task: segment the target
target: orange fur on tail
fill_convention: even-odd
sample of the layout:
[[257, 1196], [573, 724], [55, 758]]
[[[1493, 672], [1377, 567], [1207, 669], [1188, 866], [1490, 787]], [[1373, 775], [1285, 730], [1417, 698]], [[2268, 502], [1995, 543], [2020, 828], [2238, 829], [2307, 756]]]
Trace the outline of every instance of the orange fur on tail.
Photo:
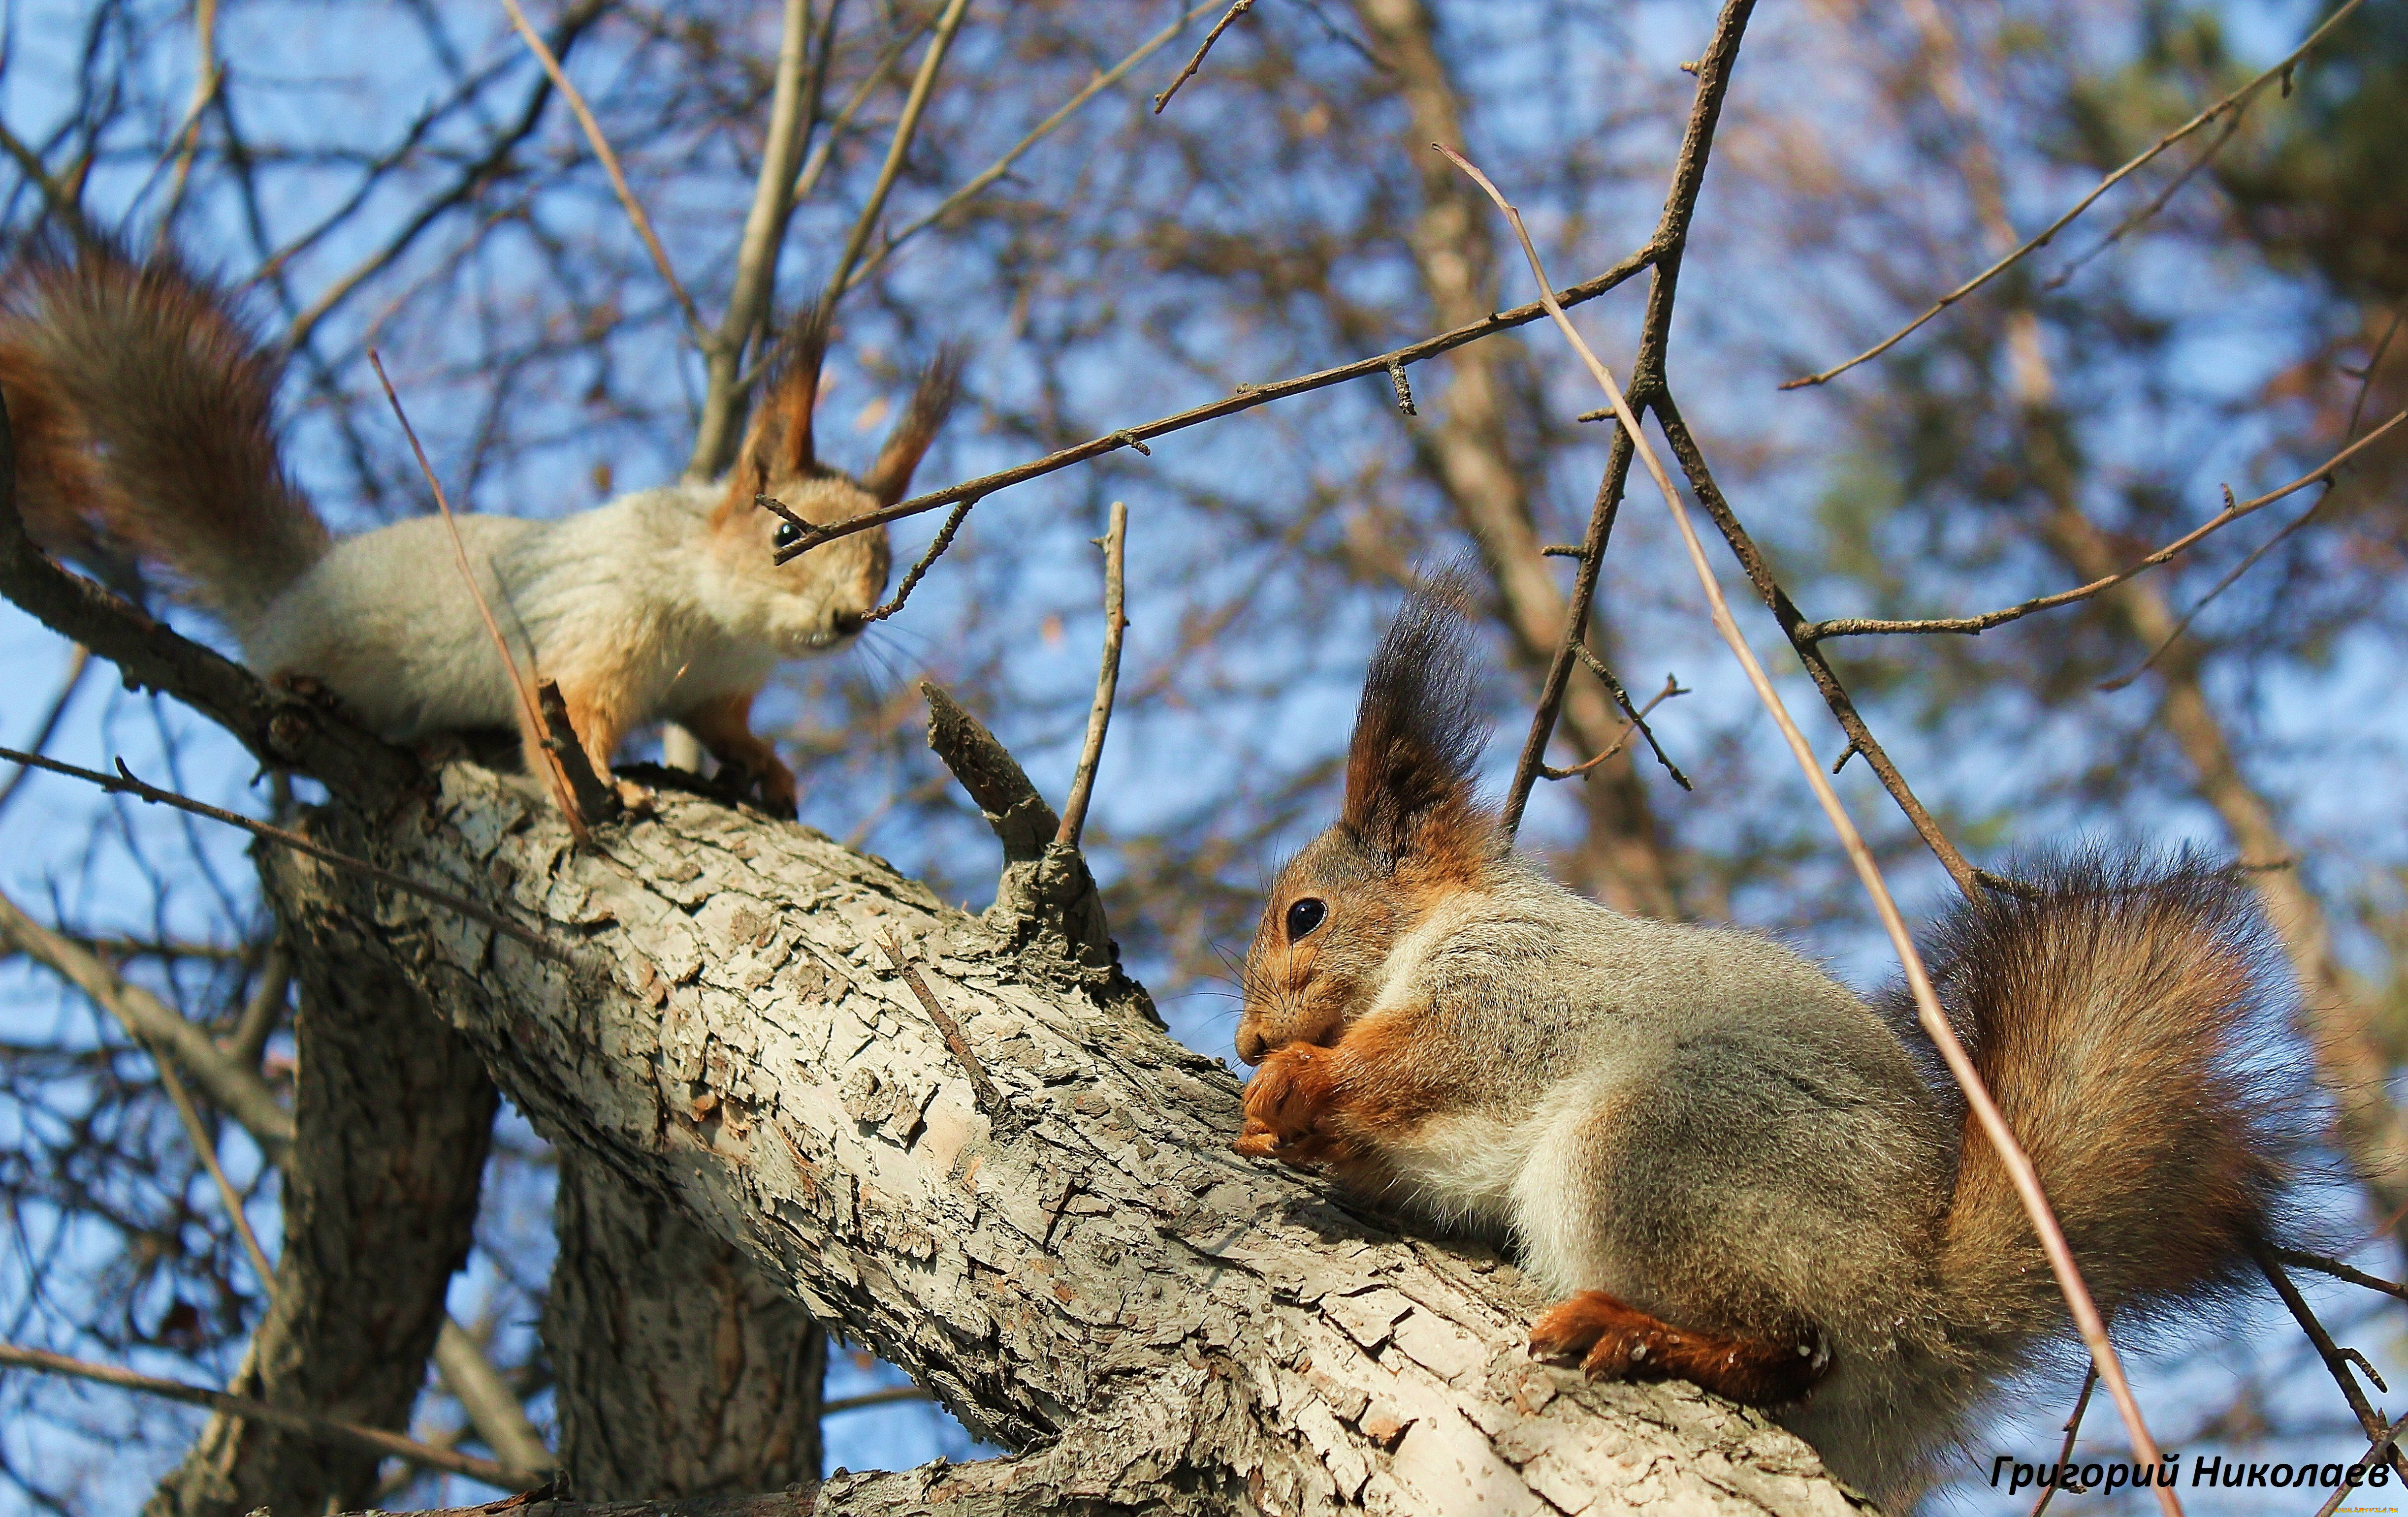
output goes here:
[[[2128, 1318], [2245, 1279], [2252, 1249], [2267, 1240], [2286, 1179], [2287, 1138], [2251, 1055], [2266, 1006], [2282, 1001], [2281, 966], [2267, 946], [2246, 887], [2230, 873], [2186, 857], [2162, 865], [2089, 855], [2038, 869], [2028, 894], [2000, 890], [1962, 908], [1932, 935], [1936, 985], [1980, 1072], [2029, 1155], [2090, 1287], [2102, 1308]], [[1942, 1278], [1961, 1299], [1959, 1320], [1998, 1325], [2061, 1321], [2062, 1308], [2030, 1225], [1995, 1152], [1969, 1120], [1943, 1251]]]
[[19, 451], [20, 503], [30, 533], [49, 551], [87, 563], [115, 580], [135, 558], [165, 563], [184, 579], [196, 598], [242, 626], [328, 551], [329, 534], [280, 465], [271, 420], [277, 366], [229, 316], [222, 297], [165, 255], [138, 266], [115, 252], [89, 250], [71, 259], [38, 252], [15, 263], [0, 300], [0, 379]]

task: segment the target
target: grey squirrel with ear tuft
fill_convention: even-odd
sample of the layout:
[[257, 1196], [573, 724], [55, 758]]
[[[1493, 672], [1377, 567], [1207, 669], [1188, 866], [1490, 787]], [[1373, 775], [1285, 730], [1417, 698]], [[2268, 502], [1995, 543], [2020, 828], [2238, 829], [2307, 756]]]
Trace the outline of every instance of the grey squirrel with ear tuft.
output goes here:
[[[1341, 816], [1277, 876], [1246, 960], [1238, 1053], [1252, 1066], [1240, 1152], [1325, 1167], [1351, 1193], [1509, 1244], [1556, 1304], [1532, 1328], [1533, 1352], [1576, 1358], [1598, 1376], [1683, 1378], [1773, 1415], [1821, 1450], [1835, 1474], [1879, 1496], [1911, 1491], [1989, 1391], [2065, 1340], [2069, 1316], [2006, 1172], [1944, 1076], [1901, 1038], [1902, 1015], [1871, 1007], [1796, 952], [1760, 935], [1625, 917], [1572, 893], [1519, 852], [1475, 796], [1471, 771], [1484, 741], [1455, 583], [1412, 597], [1372, 659], [1353, 735]], [[2275, 1233], [2296, 1147], [2276, 1118], [2291, 1075], [2249, 1063], [2255, 1037], [2286, 998], [2243, 885], [2196, 860], [2147, 864], [2093, 854], [2041, 867], [2027, 886], [1963, 904], [1929, 935], [1928, 962], [1944, 1008], [2039, 1173], [2098, 1305], [2120, 1324], [2229, 1292]]]
[[[337, 541], [283, 469], [270, 422], [277, 367], [236, 321], [222, 294], [164, 255], [139, 265], [103, 248], [67, 258], [38, 250], [21, 255], [0, 284], [0, 379], [17, 448], [19, 505], [33, 540], [125, 584], [136, 565], [162, 564], [233, 632], [262, 676], [317, 680], [392, 741], [469, 729], [519, 730], [534, 773], [545, 734], [527, 731], [513, 684], [465, 581], [444, 522], [423, 516]], [[779, 565], [773, 557], [799, 530], [756, 502], [767, 494], [815, 525], [847, 521], [900, 499], [953, 399], [959, 365], [950, 353], [932, 365], [870, 470], [856, 481], [817, 460], [811, 422], [826, 334], [809, 310], [781, 342], [731, 472], [717, 483], [674, 482], [552, 522], [467, 513], [456, 521], [483, 591], [520, 665], [557, 682], [580, 744], [604, 766], [631, 728], [661, 718], [681, 722], [724, 762], [747, 771], [771, 810], [794, 813], [796, 779], [750, 723], [751, 704], [780, 661], [833, 651], [859, 633], [885, 586], [891, 561], [883, 529], [850, 534]]]

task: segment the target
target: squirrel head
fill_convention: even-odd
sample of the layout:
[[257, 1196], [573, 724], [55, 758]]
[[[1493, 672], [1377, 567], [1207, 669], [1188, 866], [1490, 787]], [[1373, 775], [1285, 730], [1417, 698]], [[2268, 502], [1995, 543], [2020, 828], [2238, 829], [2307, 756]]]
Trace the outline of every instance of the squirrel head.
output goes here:
[[800, 315], [782, 340], [747, 425], [744, 439], [709, 524], [713, 561], [720, 572], [713, 591], [723, 608], [756, 623], [762, 638], [791, 657], [824, 651], [859, 634], [884, 592], [892, 564], [887, 534], [882, 524], [837, 538], [779, 565], [774, 555], [800, 538], [801, 530], [758, 502], [766, 494], [814, 526], [855, 519], [904, 498], [913, 472], [956, 398], [961, 364], [959, 352], [946, 348], [924, 374], [908, 407], [867, 472], [856, 479], [816, 459], [812, 422], [827, 335], [824, 315], [816, 306]]
[[1453, 569], [1433, 577], [1412, 594], [1387, 631], [1370, 663], [1350, 745], [1340, 818], [1282, 867], [1270, 890], [1245, 963], [1237, 1052], [1248, 1065], [1292, 1042], [1334, 1043], [1349, 1024], [1378, 1003], [1395, 945], [1450, 896], [1484, 887], [1510, 851], [1500, 824], [1477, 798], [1471, 774], [1484, 740], [1464, 618], [1465, 579]]

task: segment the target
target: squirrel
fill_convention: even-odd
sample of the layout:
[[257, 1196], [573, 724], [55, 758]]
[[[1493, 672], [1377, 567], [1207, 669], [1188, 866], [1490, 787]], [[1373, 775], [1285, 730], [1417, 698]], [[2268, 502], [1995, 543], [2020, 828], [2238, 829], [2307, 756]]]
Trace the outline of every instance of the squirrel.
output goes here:
[[[281, 682], [315, 681], [391, 741], [480, 728], [519, 731], [531, 774], [543, 773], [541, 744], [462, 573], [445, 522], [428, 515], [336, 539], [282, 465], [270, 415], [280, 365], [243, 328], [224, 293], [164, 254], [138, 265], [110, 249], [87, 247], [72, 258], [38, 249], [21, 256], [0, 284], [0, 387], [16, 438], [19, 505], [33, 540], [125, 586], [131, 565], [165, 565], [185, 594], [224, 621], [256, 672]], [[783, 335], [727, 477], [635, 492], [556, 521], [462, 513], [456, 526], [517, 664], [558, 683], [571, 725], [593, 762], [605, 767], [628, 731], [648, 721], [674, 719], [757, 786], [768, 809], [794, 814], [796, 778], [749, 722], [752, 703], [781, 660], [830, 651], [861, 633], [887, 581], [891, 551], [882, 527], [845, 536], [779, 565], [773, 552], [799, 539], [800, 529], [758, 502], [766, 494], [812, 524], [838, 523], [899, 500], [956, 394], [959, 357], [948, 351], [928, 370], [868, 472], [856, 481], [817, 460], [811, 422], [826, 332], [814, 306]]]
[[[1353, 1195], [1508, 1245], [1555, 1304], [1530, 1331], [1534, 1354], [1575, 1357], [1595, 1376], [1684, 1379], [1770, 1414], [1821, 1450], [1835, 1475], [1877, 1496], [1910, 1494], [1994, 1386], [2063, 1345], [2070, 1317], [2005, 1168], [1928, 1046], [1908, 1043], [1911, 1000], [1871, 1006], [1791, 948], [1752, 932], [1626, 917], [1573, 893], [1520, 852], [1474, 793], [1473, 766], [1484, 745], [1457, 580], [1416, 592], [1376, 649], [1352, 733], [1340, 816], [1277, 874], [1244, 964], [1237, 1054], [1252, 1066], [1238, 1152], [1325, 1169]], [[2124, 1321], [2229, 1295], [2280, 1231], [2301, 1138], [2283, 1126], [2295, 1067], [2264, 1061], [2265, 1031], [2287, 995], [2243, 883], [2191, 855], [2156, 862], [2090, 850], [1959, 907], [1928, 936], [1928, 959], [1945, 1010], [2037, 1170], [2100, 1309]]]

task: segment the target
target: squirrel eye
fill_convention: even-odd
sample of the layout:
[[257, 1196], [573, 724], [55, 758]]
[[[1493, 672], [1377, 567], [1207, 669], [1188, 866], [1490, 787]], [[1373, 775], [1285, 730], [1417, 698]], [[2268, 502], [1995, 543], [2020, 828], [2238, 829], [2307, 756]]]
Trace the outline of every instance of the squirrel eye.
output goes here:
[[773, 539], [774, 548], [781, 550], [791, 546], [799, 541], [801, 537], [801, 530], [793, 522], [784, 522], [778, 527]]
[[1293, 942], [1310, 935], [1323, 923], [1327, 915], [1326, 904], [1320, 899], [1308, 897], [1296, 900], [1289, 908], [1285, 916], [1285, 925], [1288, 938]]

